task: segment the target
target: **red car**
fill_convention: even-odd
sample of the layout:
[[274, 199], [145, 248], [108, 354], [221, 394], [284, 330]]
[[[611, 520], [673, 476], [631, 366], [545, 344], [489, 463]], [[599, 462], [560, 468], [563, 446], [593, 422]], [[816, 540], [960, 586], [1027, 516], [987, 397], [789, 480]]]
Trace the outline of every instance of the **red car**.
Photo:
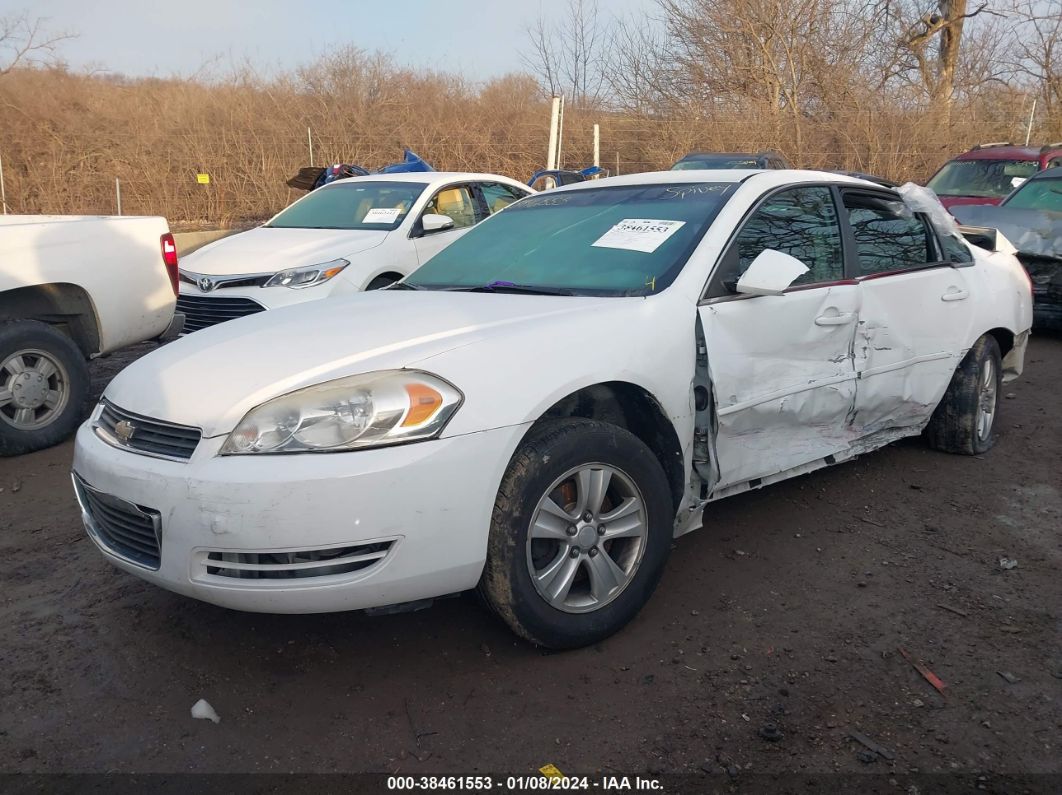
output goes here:
[[1041, 147], [1013, 145], [1009, 143], [993, 143], [980, 145], [944, 164], [927, 183], [947, 209], [957, 205], [978, 204], [996, 205], [1025, 180], [1041, 170], [1062, 165], [1062, 141]]

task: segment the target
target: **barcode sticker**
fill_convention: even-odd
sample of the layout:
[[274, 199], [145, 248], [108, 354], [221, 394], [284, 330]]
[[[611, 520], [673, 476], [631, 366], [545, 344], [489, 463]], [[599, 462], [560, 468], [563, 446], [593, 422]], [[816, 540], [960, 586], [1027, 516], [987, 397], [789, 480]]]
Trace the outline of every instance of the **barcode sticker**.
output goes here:
[[646, 219], [622, 219], [591, 245], [597, 247], [631, 250], [647, 253], [653, 252], [684, 225], [684, 221]]

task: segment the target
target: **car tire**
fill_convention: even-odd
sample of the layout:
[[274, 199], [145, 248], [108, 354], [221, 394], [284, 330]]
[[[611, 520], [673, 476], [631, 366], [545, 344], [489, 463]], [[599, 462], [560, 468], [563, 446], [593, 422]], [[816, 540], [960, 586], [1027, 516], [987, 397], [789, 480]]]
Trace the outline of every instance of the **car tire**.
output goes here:
[[670, 552], [675, 511], [666, 476], [654, 453], [636, 436], [617, 426], [585, 419], [543, 421], [531, 430], [514, 455], [502, 481], [493, 510], [485, 568], [478, 589], [485, 601], [517, 634], [538, 645], [555, 649], [575, 648], [597, 642], [624, 627], [651, 597]]
[[59, 443], [73, 434], [83, 417], [90, 386], [87, 363], [80, 350], [70, 338], [50, 325], [36, 321], [26, 320], [0, 324], [0, 456], [13, 456], [49, 447]]
[[972, 346], [956, 370], [945, 394], [932, 416], [925, 432], [929, 445], [935, 449], [956, 454], [975, 455], [985, 452], [994, 445], [994, 430], [998, 424], [1002, 378], [1002, 366], [1000, 350], [997, 342], [991, 335], [984, 335]]

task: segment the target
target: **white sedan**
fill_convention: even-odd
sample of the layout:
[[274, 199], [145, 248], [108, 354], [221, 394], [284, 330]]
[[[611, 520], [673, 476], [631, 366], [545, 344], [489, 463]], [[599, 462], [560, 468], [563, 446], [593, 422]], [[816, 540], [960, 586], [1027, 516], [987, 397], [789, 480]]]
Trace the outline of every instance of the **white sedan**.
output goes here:
[[139, 359], [116, 377], [77, 438], [73, 478], [88, 532], [109, 562], [167, 589], [235, 609], [290, 613], [418, 606], [435, 597], [476, 587], [511, 629], [538, 644], [562, 649], [595, 642], [628, 623], [653, 592], [675, 536], [700, 526], [702, 509], [715, 500], [839, 462], [923, 431], [930, 446], [949, 452], [977, 455], [993, 445], [1002, 382], [1020, 374], [1031, 321], [1030, 283], [1013, 255], [974, 248], [891, 190], [859, 179], [817, 171], [670, 171], [581, 183], [522, 200], [469, 232], [400, 284], [381, 290], [244, 319], [187, 337]]
[[216, 241], [181, 259], [178, 311], [184, 314], [186, 333], [260, 311], [346, 293], [377, 289], [403, 278], [482, 219], [532, 192], [527, 186], [504, 176], [474, 173], [419, 172], [347, 178], [322, 187], [296, 201], [260, 227]]

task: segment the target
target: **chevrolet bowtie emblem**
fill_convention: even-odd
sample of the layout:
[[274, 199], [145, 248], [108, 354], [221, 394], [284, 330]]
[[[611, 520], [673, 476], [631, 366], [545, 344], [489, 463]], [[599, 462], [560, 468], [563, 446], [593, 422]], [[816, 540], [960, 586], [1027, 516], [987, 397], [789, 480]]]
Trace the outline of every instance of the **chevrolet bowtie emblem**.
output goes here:
[[116, 438], [123, 444], [128, 444], [136, 429], [134, 424], [125, 420], [120, 420], [115, 424], [114, 431]]

